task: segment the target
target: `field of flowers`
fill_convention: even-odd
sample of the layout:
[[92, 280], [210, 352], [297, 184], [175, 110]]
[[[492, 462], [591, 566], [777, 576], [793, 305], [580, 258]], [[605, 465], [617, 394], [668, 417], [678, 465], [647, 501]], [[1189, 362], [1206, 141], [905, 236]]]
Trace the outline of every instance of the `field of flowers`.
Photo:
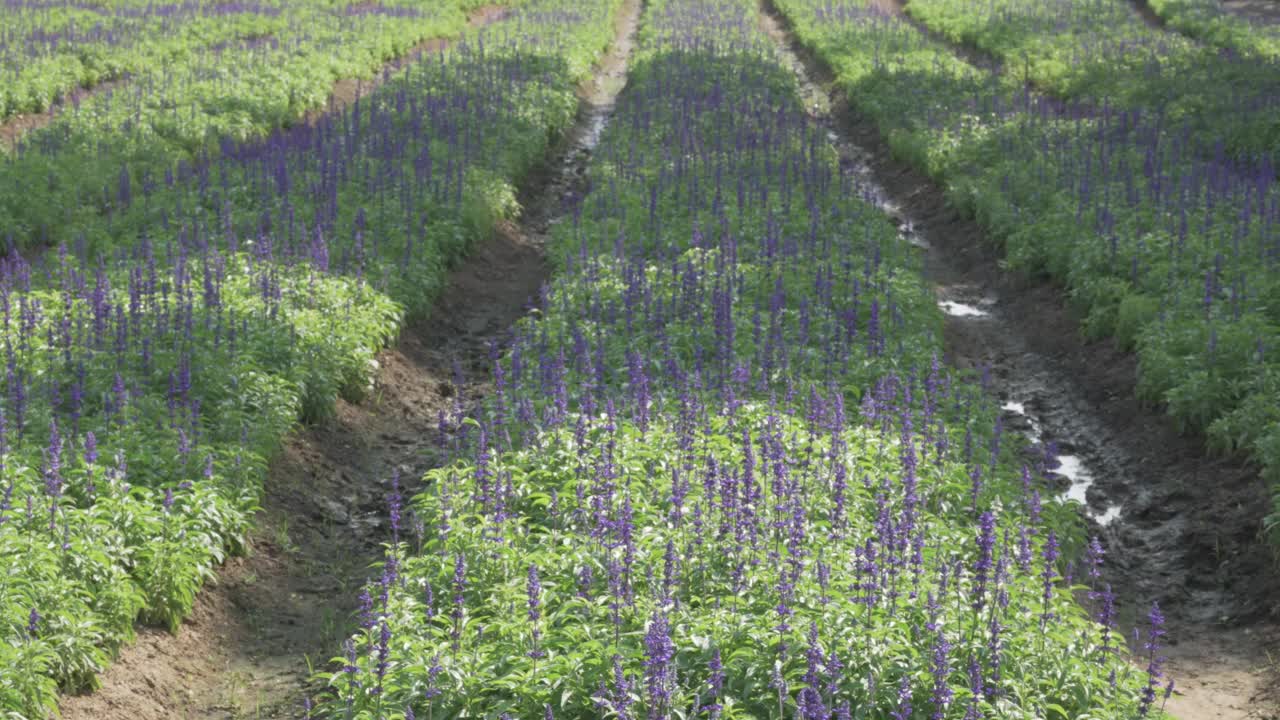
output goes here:
[[[1139, 395], [1163, 407], [1186, 428], [1206, 432], [1214, 449], [1249, 453], [1280, 489], [1280, 335], [1280, 191], [1272, 158], [1231, 159], [1221, 138], [1216, 144], [1165, 112], [1131, 97], [1132, 107], [1116, 103], [1123, 94], [1063, 99], [1037, 92], [1009, 74], [973, 66], [905, 21], [861, 0], [777, 0], [801, 40], [833, 68], [853, 107], [875, 122], [898, 154], [946, 183], [954, 203], [972, 213], [1004, 243], [1010, 265], [1047, 274], [1064, 282], [1086, 316], [1085, 331], [1100, 336], [1112, 335], [1136, 350], [1140, 361]], [[912, 0], [912, 11], [944, 29], [975, 22], [946, 0]], [[1058, 69], [1085, 67], [1047, 63], [1032, 72], [1038, 85], [1052, 85]], [[1030, 31], [1008, 27], [980, 36], [1029, 43]], [[1088, 54], [1064, 33], [1036, 42], [1060, 45], [1059, 53]], [[1123, 79], [1107, 80], [1094, 70], [1098, 87], [1120, 87]], [[1271, 526], [1280, 532], [1280, 490]], [[1066, 22], [1070, 15], [1051, 14], [1044, 22]], [[1112, 72], [1119, 77], [1131, 72], [1119, 63]], [[1069, 6], [1072, 2], [1038, 4], [1042, 8]], [[1162, 41], [1177, 46], [1184, 41], [1164, 35]], [[1275, 113], [1254, 115], [1274, 124]], [[991, 17], [1022, 18], [1011, 11]]]
[[[1263, 43], [1241, 42], [1221, 50], [1145, 24], [1127, 0], [998, 0], [977, 5], [959, 0], [911, 0], [907, 12], [947, 38], [979, 48], [1003, 62], [1006, 73], [1064, 100], [1098, 105], [1107, 104], [1126, 110], [1141, 110], [1159, 118], [1160, 124], [1173, 138], [1183, 135], [1203, 153], [1212, 153], [1220, 142], [1231, 157], [1248, 161], [1266, 157], [1273, 163], [1280, 159], [1280, 58]], [[1263, 29], [1251, 30], [1243, 39], [1265, 37]]]
[[[256, 2], [220, 2], [197, 0], [158, 6], [145, 0], [108, 0], [97, 2], [10, 0], [5, 3], [5, 22], [0, 38], [0, 120], [24, 113], [40, 113], [80, 91], [122, 77], [186, 75], [204, 69], [242, 94], [224, 93], [224, 97], [255, 101], [254, 92], [295, 91], [309, 85], [324, 90], [317, 82], [370, 73], [384, 61], [401, 53], [422, 39], [458, 34], [463, 28], [466, 9], [481, 4], [475, 0], [436, 2], [400, 0], [354, 4], [268, 0]], [[281, 62], [253, 63], [246, 53], [264, 47]], [[185, 109], [193, 98], [181, 94], [171, 99]]]
[[405, 315], [420, 312], [438, 292], [446, 269], [498, 220], [515, 212], [514, 187], [575, 118], [577, 86], [611, 38], [615, 1], [530, 0], [499, 26], [473, 33], [450, 51], [415, 64], [351, 108], [260, 137], [225, 140], [217, 151], [182, 160], [162, 175], [138, 176], [118, 167], [99, 225], [30, 264], [11, 253], [0, 277], [6, 381], [0, 423], [0, 702], [6, 717], [44, 717], [56, 707], [57, 691], [89, 687], [114, 650], [131, 637], [135, 620], [175, 627], [191, 609], [195, 594], [227, 553], [238, 551], [260, 494], [266, 461], [295, 422], [329, 413], [338, 394], [360, 394], [374, 353], [394, 338]]
[[[259, 139], [276, 128], [295, 124], [327, 103], [338, 79], [374, 80], [387, 61], [407, 55], [428, 39], [458, 36], [467, 25], [467, 9], [477, 5], [476, 0], [452, 0], [448, 2], [333, 4], [306, 2], [230, 3], [204, 1], [164, 6], [121, 0], [103, 5], [63, 3], [17, 3], [0, 34], [0, 68], [14, 76], [0, 79], [0, 109], [11, 114], [44, 110], [57, 98], [63, 98], [51, 125], [0, 144], [0, 238], [8, 248], [51, 247], [109, 233], [120, 200], [115, 195], [120, 184], [154, 185], [223, 141]], [[108, 78], [120, 80], [102, 92], [82, 91], [81, 86], [101, 87]]]
[[[823, 128], [805, 115], [794, 80], [757, 24], [754, 0], [651, 0], [646, 8], [628, 84], [589, 167], [594, 188], [552, 236], [557, 271], [534, 320], [523, 323], [495, 369], [495, 396], [477, 417], [450, 418], [455, 461], [431, 472], [421, 495], [389, 498], [392, 535], [380, 576], [362, 594], [361, 629], [345, 643], [315, 714], [335, 718], [521, 717], [899, 718], [1056, 717], [1126, 718], [1159, 713], [1161, 616], [1154, 608], [1135, 663], [1115, 634], [1111, 592], [1096, 581], [1101, 548], [1084, 539], [1073, 509], [1040, 496], [1049, 458], [1026, 456], [1022, 439], [1002, 433], [993, 404], [978, 382], [939, 366], [941, 314], [920, 275], [915, 251], [839, 165]], [[1084, 558], [1074, 578], [1065, 559]], [[1091, 616], [1071, 595], [1090, 597]]]
[[0, 344], [0, 716], [41, 719], [57, 716], [60, 693], [87, 691], [142, 625], [178, 630], [226, 557], [245, 551], [274, 458], [297, 426], [331, 419], [339, 397], [357, 403], [369, 393], [379, 354], [432, 309], [475, 243], [516, 222], [568, 136], [596, 131], [581, 184], [546, 200], [566, 203], [544, 231], [551, 276], [527, 316], [494, 348], [482, 400], [440, 416], [436, 466], [419, 482], [390, 481], [385, 551], [360, 595], [352, 633], [315, 672], [304, 714], [317, 720], [452, 718], [1124, 719], [1161, 716], [1175, 686], [1164, 670], [1165, 621], [1159, 606], [1136, 609], [1102, 579], [1105, 548], [1061, 486], [1055, 447], [1006, 428], [991, 374], [949, 368], [943, 318], [921, 254], [812, 108], [763, 14], [777, 13], [899, 159], [926, 172], [1003, 244], [1008, 267], [1064, 284], [1090, 335], [1114, 337], [1140, 359], [1136, 392], [1223, 451], [1247, 453], [1278, 488], [1270, 527], [1280, 543], [1280, 42], [1274, 32], [1221, 13], [1211, 0], [1148, 0], [1169, 28], [1149, 26], [1125, 0], [909, 0], [904, 17], [881, 0], [645, 0], [624, 87], [607, 119], [584, 110], [630, 4], [620, 0], [345, 0], [0, 0], [0, 125], [52, 111], [48, 124], [0, 137]]
[[1169, 26], [1189, 36], [1222, 48], [1242, 52], [1252, 52], [1272, 58], [1280, 57], [1280, 28], [1250, 22], [1226, 11], [1218, 0], [1146, 0], [1152, 11]]

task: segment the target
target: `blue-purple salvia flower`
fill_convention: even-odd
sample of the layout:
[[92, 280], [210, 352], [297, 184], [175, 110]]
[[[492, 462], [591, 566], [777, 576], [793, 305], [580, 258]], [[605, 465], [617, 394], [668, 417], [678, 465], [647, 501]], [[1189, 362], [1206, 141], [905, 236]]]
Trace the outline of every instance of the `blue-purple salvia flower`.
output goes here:
[[931, 716], [932, 720], [943, 720], [946, 715], [946, 709], [954, 698], [954, 694], [948, 682], [950, 673], [949, 654], [951, 650], [951, 645], [943, 632], [938, 631], [933, 647], [933, 653], [931, 669], [934, 681], [932, 700], [934, 710]]
[[526, 582], [527, 605], [528, 607], [527, 616], [531, 626], [531, 648], [528, 653], [529, 657], [535, 660], [545, 657], [546, 653], [540, 646], [541, 634], [539, 623], [542, 615], [541, 610], [541, 599], [542, 587], [536, 565], [530, 563], [527, 575]]
[[1164, 628], [1165, 618], [1157, 603], [1153, 603], [1148, 615], [1149, 624], [1146, 641], [1143, 648], [1147, 651], [1148, 662], [1146, 669], [1148, 680], [1140, 695], [1138, 711], [1140, 716], [1144, 717], [1148, 715], [1156, 699], [1156, 689], [1160, 687], [1163, 676], [1163, 666], [1165, 659], [1160, 653], [1163, 648], [1162, 640], [1166, 633]]
[[668, 709], [671, 701], [675, 675], [673, 662], [675, 655], [675, 646], [671, 639], [668, 621], [664, 613], [654, 612], [644, 639], [645, 657], [644, 661], [649, 719], [654, 720], [668, 717]]

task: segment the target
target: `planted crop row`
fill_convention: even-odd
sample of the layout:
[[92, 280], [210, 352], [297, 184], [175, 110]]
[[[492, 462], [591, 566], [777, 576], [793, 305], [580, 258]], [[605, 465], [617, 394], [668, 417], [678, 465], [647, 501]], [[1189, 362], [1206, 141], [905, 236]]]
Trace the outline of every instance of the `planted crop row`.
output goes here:
[[[591, 190], [551, 234], [557, 270], [535, 320], [523, 322], [495, 367], [493, 400], [475, 417], [444, 419], [457, 461], [429, 473], [427, 490], [407, 500], [396, 490], [389, 499], [392, 534], [381, 576], [362, 595], [361, 629], [346, 642], [317, 714], [335, 718], [529, 717], [712, 718], [1126, 717], [1158, 712], [1159, 661], [1142, 671], [1125, 661], [1108, 589], [1095, 586], [1100, 548], [1091, 543], [1080, 576], [1097, 602], [1098, 624], [1071, 597], [1062, 559], [1084, 548], [1072, 506], [1039, 495], [1052, 458], [1001, 432], [992, 402], [978, 386], [938, 366], [940, 313], [920, 275], [916, 253], [840, 166], [825, 130], [806, 115], [793, 79], [760, 29], [752, 0], [651, 0], [628, 81], [590, 165]], [[1160, 617], [1155, 611], [1150, 656], [1158, 657]]]
[[1065, 100], [1101, 106], [1104, 102], [1124, 110], [1141, 111], [1159, 119], [1160, 125], [1175, 134], [1183, 132], [1207, 155], [1220, 140], [1229, 155], [1241, 160], [1269, 159], [1273, 164], [1280, 160], [1280, 57], [1245, 45], [1228, 52], [1143, 23], [1128, 0], [998, 0], [976, 4], [962, 0], [910, 0], [908, 13], [953, 41], [973, 45], [1003, 60], [1007, 73]]
[[1136, 350], [1140, 361], [1138, 394], [1149, 402], [1163, 404], [1184, 427], [1206, 431], [1213, 448], [1246, 451], [1263, 464], [1265, 475], [1280, 483], [1280, 358], [1280, 196], [1271, 164], [1243, 165], [1229, 161], [1220, 147], [1216, 158], [1201, 158], [1195, 137], [1168, 128], [1157, 115], [1107, 105], [1069, 104], [1035, 95], [1008, 78], [971, 67], [900, 19], [878, 12], [862, 1], [780, 0], [802, 41], [834, 68], [850, 102], [878, 125], [896, 152], [946, 183], [953, 201], [973, 214], [1004, 243], [1011, 265], [1061, 279], [1085, 312], [1084, 331], [1095, 336], [1113, 335]]
[[[369, 73], [368, 58], [392, 58], [423, 38], [459, 34], [465, 21], [463, 10], [475, 0], [460, 0], [440, 3], [415, 1], [306, 3], [286, 0], [240, 3], [193, 0], [167, 6], [139, 0], [120, 0], [104, 3], [85, 3], [68, 0], [11, 0], [5, 4], [5, 24], [0, 36], [0, 120], [22, 113], [42, 113], [79, 90], [129, 75], [150, 74], [155, 70], [173, 72], [175, 63], [194, 67], [220, 65], [246, 46], [269, 45], [286, 50], [281, 59], [311, 53], [312, 73], [320, 77], [341, 68], [349, 72], [331, 79]], [[286, 75], [300, 73], [306, 65], [286, 63]], [[224, 73], [227, 79], [238, 73]]]
[[1167, 24], [1178, 31], [1218, 47], [1275, 58], [1280, 56], [1280, 27], [1251, 22], [1228, 12], [1218, 0], [1145, 0], [1151, 9]]
[[0, 66], [4, 69], [0, 84], [0, 121], [17, 114], [44, 112], [76, 91], [188, 55], [193, 49], [217, 43], [227, 43], [261, 34], [273, 34], [281, 25], [277, 7], [244, 5], [220, 10], [212, 3], [189, 3], [159, 11], [142, 3], [91, 4], [64, 2], [6, 2], [4, 27], [0, 34]]
[[267, 460], [297, 419], [330, 413], [338, 392], [358, 394], [366, 384], [373, 354], [395, 336], [405, 312], [422, 312], [439, 289], [444, 271], [497, 219], [516, 212], [513, 184], [529, 172], [576, 115], [576, 87], [611, 37], [613, 4], [534, 0], [500, 27], [422, 62], [346, 111], [254, 141], [225, 143], [220, 154], [177, 166], [162, 182], [116, 186], [115, 235], [89, 237], [30, 266], [12, 254], [0, 278], [5, 394], [0, 401], [0, 709], [14, 717], [44, 718], [55, 709], [57, 690], [93, 687], [96, 674], [131, 634], [135, 620], [176, 627], [225, 553], [238, 551], [259, 499]]
[[[190, 164], [222, 142], [261, 139], [274, 129], [302, 122], [305, 114], [324, 107], [339, 79], [362, 78], [371, 82], [388, 61], [406, 56], [425, 39], [459, 35], [466, 25], [465, 9], [474, 5], [473, 0], [451, 0], [445, 3], [391, 4], [352, 4], [283, 3], [235, 5], [202, 1], [175, 7], [124, 3], [91, 10], [77, 9], [64, 12], [119, 15], [138, 23], [178, 23], [177, 36], [166, 41], [174, 47], [161, 58], [145, 57], [119, 71], [131, 74], [127, 83], [65, 106], [49, 126], [21, 136], [13, 152], [0, 156], [0, 237], [10, 249], [44, 248], [110, 233], [120, 184], [159, 185], [180, 160]], [[60, 11], [44, 10], [16, 14], [37, 29], [54, 22]], [[192, 38], [184, 31], [212, 24], [220, 30], [217, 36]], [[91, 50], [79, 43], [62, 46], [58, 56]]]

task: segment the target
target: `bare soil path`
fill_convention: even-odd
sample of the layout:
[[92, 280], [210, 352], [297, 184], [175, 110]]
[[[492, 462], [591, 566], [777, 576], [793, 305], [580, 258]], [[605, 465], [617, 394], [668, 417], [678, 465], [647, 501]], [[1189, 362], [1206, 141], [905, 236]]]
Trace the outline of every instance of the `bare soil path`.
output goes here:
[[334, 418], [294, 434], [270, 469], [262, 511], [248, 556], [230, 560], [198, 597], [194, 613], [176, 634], [146, 627], [103, 676], [100, 691], [63, 699], [65, 720], [155, 720], [301, 717], [304, 699], [313, 691], [308, 665], [322, 669], [350, 629], [358, 593], [389, 534], [386, 509], [392, 475], [398, 473], [406, 492], [414, 491], [423, 472], [439, 462], [439, 414], [472, 408], [490, 392], [489, 348], [504, 341], [548, 276], [542, 246], [549, 226], [565, 217], [566, 198], [584, 192], [586, 164], [624, 83], [642, 0], [628, 0], [619, 16], [614, 43], [590, 82], [581, 87], [581, 108], [575, 127], [549, 156], [543, 171], [525, 182], [523, 217], [483, 241], [452, 274], [430, 317], [405, 328], [397, 346], [381, 353], [374, 391], [358, 404], [339, 401]]
[[795, 42], [770, 0], [764, 0], [763, 23], [800, 81], [806, 104], [838, 147], [846, 171], [856, 174], [901, 224], [904, 235], [921, 248], [925, 267], [948, 318], [945, 341], [952, 366], [989, 369], [992, 389], [1006, 406], [1005, 424], [1043, 441], [1055, 442], [1062, 454], [1062, 490], [1086, 501], [1085, 517], [1107, 547], [1108, 579], [1121, 599], [1123, 628], [1140, 625], [1151, 602], [1158, 601], [1170, 622], [1169, 671], [1179, 687], [1168, 707], [1180, 720], [1280, 718], [1280, 570], [1258, 531], [1270, 499], [1255, 469], [1236, 459], [1206, 456], [1202, 437], [1180, 435], [1160, 409], [1144, 407], [1134, 397], [1136, 358], [1110, 341], [1085, 341], [1063, 291], [1037, 278], [1020, 277], [1001, 270], [998, 244], [975, 222], [949, 207], [939, 184], [893, 159], [873, 122], [857, 116], [833, 85], [829, 69]]

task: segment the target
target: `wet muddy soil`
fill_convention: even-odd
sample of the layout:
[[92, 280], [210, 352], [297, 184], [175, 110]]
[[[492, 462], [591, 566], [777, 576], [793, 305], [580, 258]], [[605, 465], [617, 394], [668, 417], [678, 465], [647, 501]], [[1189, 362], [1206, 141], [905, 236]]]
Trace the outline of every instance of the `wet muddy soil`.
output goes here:
[[567, 199], [584, 191], [586, 164], [623, 85], [640, 9], [640, 0], [629, 0], [619, 15], [614, 44], [580, 92], [582, 102], [577, 125], [549, 155], [544, 170], [526, 181], [521, 199], [525, 210], [519, 222], [504, 224], [451, 273], [445, 290], [428, 317], [405, 328], [396, 346], [381, 353], [373, 390], [360, 402], [339, 401], [334, 417], [294, 433], [271, 467], [250, 554], [230, 560], [197, 598], [195, 611], [176, 634], [140, 627], [139, 637], [102, 676], [102, 688], [91, 694], [63, 698], [63, 717], [69, 720], [150, 720], [302, 717], [304, 701], [321, 689], [308, 672], [325, 668], [350, 628], [359, 592], [390, 533], [385, 503], [396, 475], [407, 493], [418, 489], [418, 479], [441, 458], [438, 416], [474, 408], [490, 391], [490, 353], [524, 314], [548, 275], [542, 244], [549, 226], [566, 215]]
[[1123, 625], [1139, 624], [1151, 603], [1158, 601], [1167, 616], [1170, 638], [1168, 670], [1179, 687], [1168, 708], [1183, 720], [1280, 717], [1280, 573], [1271, 549], [1260, 537], [1261, 520], [1269, 504], [1268, 492], [1255, 469], [1238, 459], [1206, 455], [1203, 437], [1181, 434], [1159, 408], [1145, 407], [1134, 398], [1137, 359], [1111, 340], [1087, 341], [1064, 292], [1042, 278], [1027, 278], [1001, 270], [998, 244], [975, 222], [948, 206], [943, 187], [894, 159], [872, 121], [858, 116], [833, 85], [829, 69], [793, 41], [776, 9], [766, 0], [762, 21], [799, 79], [815, 120], [826, 126], [846, 169], [869, 187], [909, 240], [922, 248], [924, 266], [947, 318], [945, 340], [950, 364], [988, 370], [992, 389], [1005, 407], [1005, 423], [1043, 442], [1055, 442], [1061, 455], [1062, 494], [1078, 501], [1092, 531], [1107, 547], [1107, 579], [1121, 598]]

